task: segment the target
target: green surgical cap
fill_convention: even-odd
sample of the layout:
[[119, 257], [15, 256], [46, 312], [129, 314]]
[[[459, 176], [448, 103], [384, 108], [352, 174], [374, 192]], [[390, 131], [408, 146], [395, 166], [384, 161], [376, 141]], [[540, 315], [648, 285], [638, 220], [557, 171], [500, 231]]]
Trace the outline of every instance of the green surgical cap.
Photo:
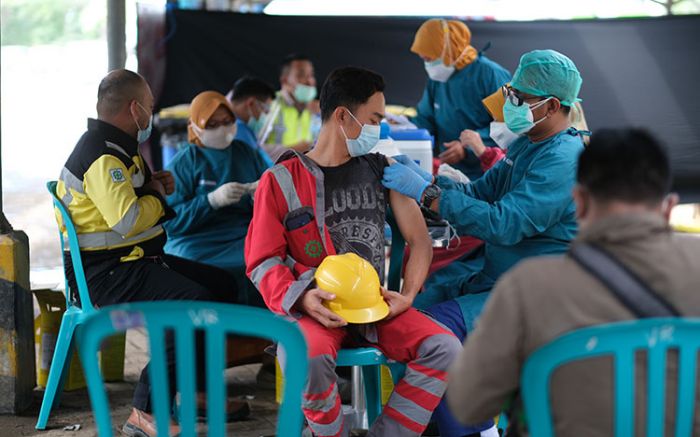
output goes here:
[[576, 102], [581, 101], [578, 96], [582, 83], [582, 79], [578, 70], [573, 62], [566, 56], [553, 50], [534, 50], [523, 55], [511, 82], [511, 87], [521, 92], [542, 97], [553, 96], [559, 99], [562, 105], [571, 106]]

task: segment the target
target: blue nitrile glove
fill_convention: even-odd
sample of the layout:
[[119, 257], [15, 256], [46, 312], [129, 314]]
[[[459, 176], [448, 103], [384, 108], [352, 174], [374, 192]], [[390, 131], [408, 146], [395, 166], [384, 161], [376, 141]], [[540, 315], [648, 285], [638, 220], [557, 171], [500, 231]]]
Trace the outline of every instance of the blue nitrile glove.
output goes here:
[[415, 200], [420, 203], [422, 195], [425, 189], [431, 184], [418, 174], [405, 165], [397, 162], [385, 168], [382, 183], [387, 188], [398, 192]]
[[406, 155], [397, 155], [391, 158], [395, 159], [394, 160], [408, 167], [413, 171], [419, 175], [425, 180], [430, 183], [434, 182], [433, 181], [433, 176], [431, 173], [427, 172], [420, 167], [417, 163]]

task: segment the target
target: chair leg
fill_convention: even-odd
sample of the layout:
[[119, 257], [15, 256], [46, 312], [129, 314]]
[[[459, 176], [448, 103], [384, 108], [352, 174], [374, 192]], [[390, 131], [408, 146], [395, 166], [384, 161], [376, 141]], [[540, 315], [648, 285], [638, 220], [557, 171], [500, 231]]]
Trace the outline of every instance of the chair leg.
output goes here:
[[497, 429], [503, 432], [504, 434], [508, 426], [508, 420], [507, 416], [505, 412], [501, 412], [501, 413], [498, 417], [497, 425]]
[[373, 423], [381, 413], [382, 409], [381, 398], [381, 367], [378, 365], [362, 366], [366, 403], [366, 407], [368, 418], [368, 423], [371, 428]]
[[399, 381], [404, 377], [406, 365], [402, 363], [398, 362], [390, 362], [386, 364], [389, 368], [392, 378], [394, 386], [398, 385]]
[[38, 419], [36, 425], [36, 429], [41, 430], [45, 429], [51, 410], [59, 405], [63, 387], [66, 378], [69, 371], [69, 364], [74, 342], [74, 336], [76, 328], [75, 317], [68, 315], [64, 315], [60, 327], [52, 361]]
[[72, 357], [73, 358], [79, 359], [77, 355], [74, 358], [74, 353], [76, 346], [75, 336], [68, 347], [68, 350], [63, 367], [55, 392], [53, 404], [51, 408], [52, 410], [59, 407], [62, 397], [66, 381], [70, 372], [70, 367]]

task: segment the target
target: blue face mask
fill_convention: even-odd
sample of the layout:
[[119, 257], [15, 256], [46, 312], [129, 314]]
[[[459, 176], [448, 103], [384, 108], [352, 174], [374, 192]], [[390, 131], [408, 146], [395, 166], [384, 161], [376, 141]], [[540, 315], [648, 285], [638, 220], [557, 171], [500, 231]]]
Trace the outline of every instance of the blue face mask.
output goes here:
[[312, 101], [316, 98], [317, 94], [316, 87], [301, 84], [297, 84], [294, 91], [294, 97], [297, 102], [302, 103], [308, 103]]
[[506, 99], [503, 110], [505, 124], [510, 131], [516, 134], [524, 134], [530, 131], [535, 126], [546, 119], [546, 116], [535, 122], [532, 110], [541, 106], [551, 99], [550, 97], [546, 99], [531, 105], [525, 103], [519, 106], [512, 103], [510, 99]]
[[351, 116], [361, 127], [360, 135], [355, 139], [349, 139], [341, 125], [341, 129], [346, 138], [346, 142], [349, 153], [351, 157], [356, 157], [364, 155], [370, 152], [377, 144], [380, 138], [380, 126], [376, 125], [361, 124], [353, 114], [349, 111], [348, 111]]
[[[152, 130], [153, 115], [150, 114], [148, 125], [145, 129], [141, 129], [137, 120], [135, 118], [134, 120], [136, 124], [138, 129], [137, 136], [137, 142], [141, 143], [145, 142], [150, 137]], [[139, 107], [148, 115], [148, 111], [138, 102], [136, 102]]]
[[251, 114], [247, 123], [247, 125], [253, 132], [256, 136], [260, 132], [265, 124], [267, 117], [267, 113], [261, 113], [259, 117], [255, 117]]

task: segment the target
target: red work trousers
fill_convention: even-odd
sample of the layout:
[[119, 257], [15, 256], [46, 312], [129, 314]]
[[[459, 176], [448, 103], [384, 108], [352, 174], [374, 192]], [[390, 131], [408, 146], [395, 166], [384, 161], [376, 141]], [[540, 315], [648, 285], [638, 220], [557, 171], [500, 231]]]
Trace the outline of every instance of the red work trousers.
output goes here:
[[347, 328], [328, 329], [306, 315], [297, 320], [308, 344], [310, 359], [309, 375], [303, 398], [303, 410], [313, 434], [320, 437], [346, 435], [348, 430], [343, 428], [343, 418], [335, 371], [335, 362], [338, 350], [345, 346], [375, 346], [389, 358], [407, 364], [405, 376], [396, 386], [382, 414], [371, 427], [369, 436], [420, 436], [426, 427], [446, 388], [446, 371], [463, 347], [450, 330], [412, 307], [395, 318], [375, 323], [378, 340], [376, 344], [363, 339], [351, 339]]

